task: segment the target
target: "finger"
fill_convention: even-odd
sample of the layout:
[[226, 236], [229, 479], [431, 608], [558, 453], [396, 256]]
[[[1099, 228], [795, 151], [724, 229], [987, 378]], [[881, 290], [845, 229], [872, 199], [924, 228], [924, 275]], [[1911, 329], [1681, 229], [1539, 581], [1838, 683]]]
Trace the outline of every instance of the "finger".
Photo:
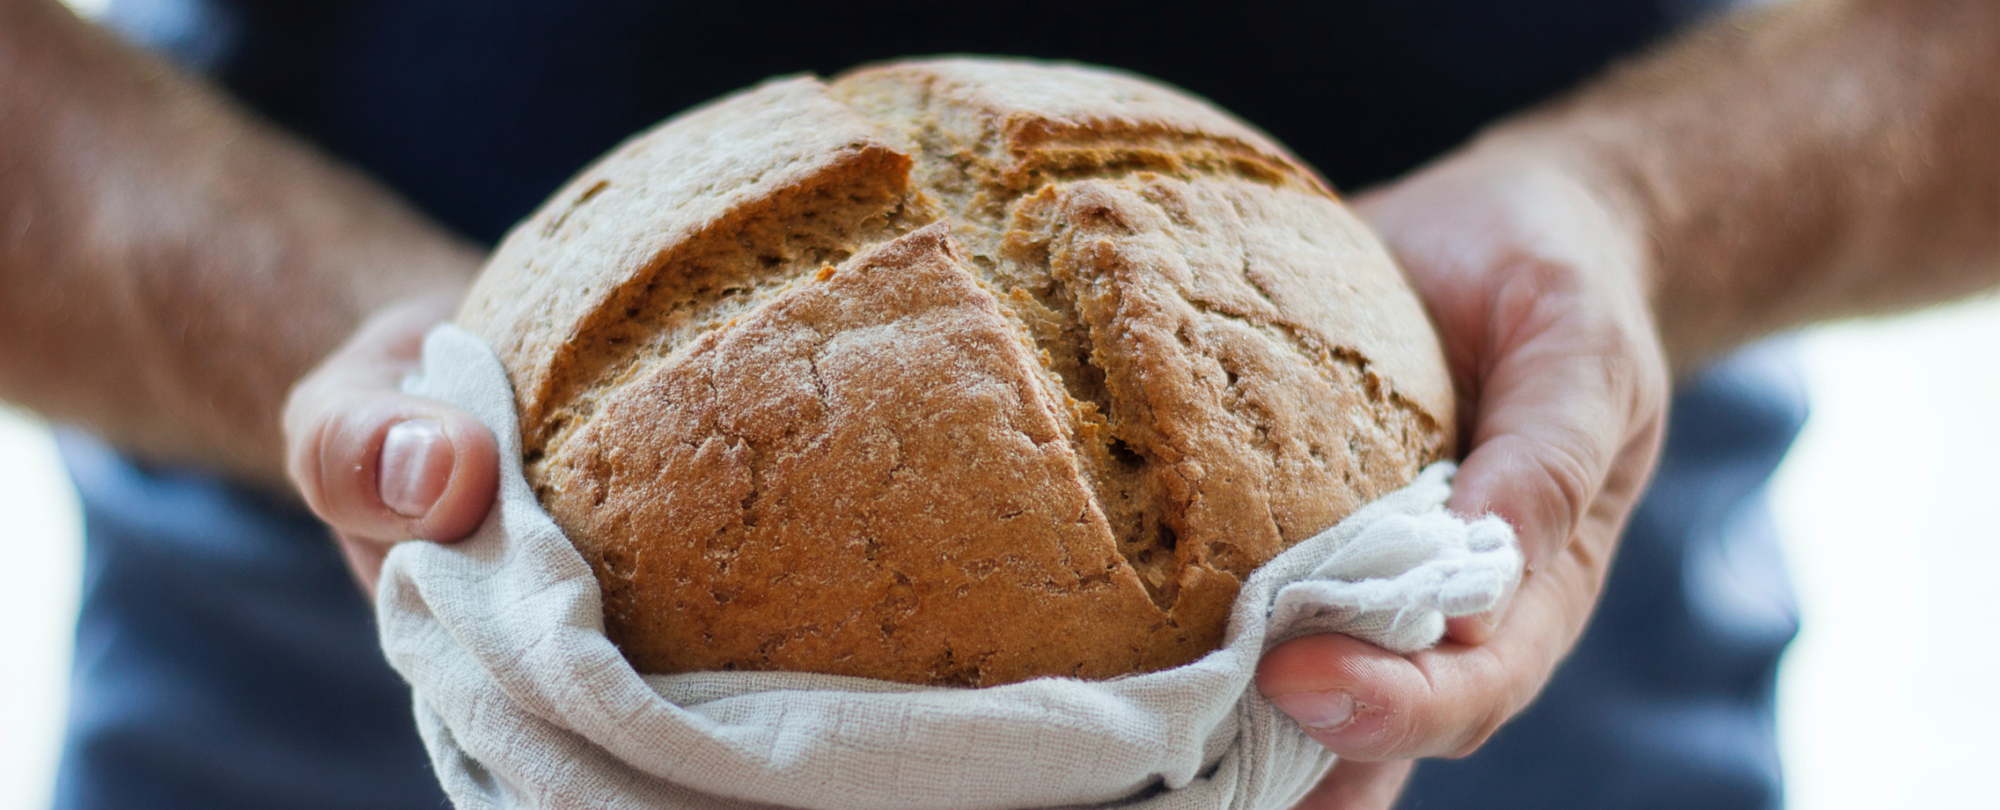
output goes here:
[[491, 507], [497, 483], [498, 449], [489, 431], [472, 416], [438, 401], [383, 389], [329, 393], [324, 386], [301, 386], [292, 408], [308, 414], [292, 438], [291, 473], [311, 509], [340, 533], [376, 540], [424, 539], [442, 541], [458, 540], [476, 529]]
[[341, 536], [391, 542], [408, 538], [450, 541], [474, 531], [490, 509], [497, 483], [498, 449], [490, 432], [471, 415], [437, 400], [403, 394], [398, 381], [419, 366], [422, 335], [448, 311], [443, 301], [423, 299], [390, 309], [363, 326], [353, 339], [297, 385], [286, 403], [284, 418], [288, 449], [288, 470], [308, 505]]
[[1390, 810], [1410, 777], [1414, 765], [1409, 761], [1367, 762], [1355, 760], [1339, 760], [1318, 785], [1294, 806], [1294, 810]]
[[[1541, 568], [1573, 542], [1584, 542], [1594, 570], [1603, 572], [1615, 540], [1617, 530], [1580, 532], [1593, 508], [1607, 511], [1618, 521], [1631, 502], [1657, 449], [1663, 419], [1665, 372], [1643, 336], [1630, 332], [1632, 320], [1614, 303], [1575, 294], [1574, 275], [1555, 267], [1519, 267], [1495, 293], [1486, 343], [1494, 358], [1481, 377], [1470, 453], [1460, 467], [1449, 508], [1465, 516], [1496, 514], [1516, 529], [1529, 573]], [[1505, 604], [1492, 613], [1451, 624], [1452, 638], [1468, 642], [1484, 641], [1505, 616]], [[1618, 475], [1625, 467], [1641, 470], [1638, 479]]]
[[1496, 660], [1474, 656], [1446, 660], [1445, 672], [1430, 672], [1415, 662], [1351, 637], [1328, 634], [1297, 639], [1270, 650], [1261, 661], [1257, 677], [1258, 689], [1314, 739], [1345, 760], [1377, 761], [1451, 755], [1484, 738], [1491, 716], [1512, 702], [1503, 695], [1508, 679]]
[[1580, 631], [1598, 587], [1593, 573], [1578, 555], [1564, 553], [1523, 584], [1508, 623], [1486, 643], [1477, 646], [1448, 641], [1432, 650], [1402, 657], [1357, 639], [1336, 635], [1307, 636], [1276, 647], [1263, 657], [1257, 675], [1258, 690], [1299, 723], [1306, 733], [1343, 758], [1374, 761], [1464, 755], [1477, 748], [1508, 719], [1528, 704]]

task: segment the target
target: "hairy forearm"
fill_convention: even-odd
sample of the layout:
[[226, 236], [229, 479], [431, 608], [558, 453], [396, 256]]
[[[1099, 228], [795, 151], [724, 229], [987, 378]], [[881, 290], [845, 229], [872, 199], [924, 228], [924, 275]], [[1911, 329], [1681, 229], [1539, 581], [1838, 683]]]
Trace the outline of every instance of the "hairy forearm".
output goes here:
[[1676, 367], [1691, 368], [1710, 355], [1757, 336], [1820, 319], [1890, 311], [1947, 299], [2000, 283], [2000, 4], [1987, 0], [1801, 0], [1728, 18], [1627, 66], [1566, 100], [1494, 129], [1485, 140], [1554, 146], [1587, 165], [1612, 206], [1628, 214], [1649, 242], [1653, 302], [1664, 344]]
[[278, 411], [291, 384], [346, 336], [367, 313], [389, 301], [461, 286], [475, 267], [479, 255], [358, 174], [333, 164], [303, 144], [261, 124], [201, 85], [119, 44], [50, 0], [0, 0], [0, 396], [62, 422], [79, 424], [149, 458], [205, 464], [257, 482], [282, 481]]

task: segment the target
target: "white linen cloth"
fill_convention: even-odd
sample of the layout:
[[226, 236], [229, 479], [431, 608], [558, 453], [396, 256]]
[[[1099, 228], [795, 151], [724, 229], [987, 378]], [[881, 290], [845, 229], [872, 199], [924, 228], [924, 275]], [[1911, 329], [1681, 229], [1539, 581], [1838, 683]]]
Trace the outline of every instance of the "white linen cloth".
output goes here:
[[[1518, 575], [1522, 563], [1508, 526], [1494, 517], [1466, 523], [1443, 512], [1452, 468], [1441, 463], [1417, 481], [1282, 554], [1248, 578], [1233, 608], [1224, 648], [1181, 668], [1097, 682], [1050, 678], [982, 689], [937, 688], [813, 674], [734, 672], [642, 677], [604, 636], [598, 585], [589, 567], [537, 503], [517, 462], [502, 470], [498, 507], [473, 537], [455, 544], [403, 543], [386, 560], [377, 600], [381, 640], [392, 665], [412, 684], [419, 727], [447, 793], [459, 808], [746, 808], [772, 805], [826, 810], [977, 809], [1092, 805], [1143, 808], [1281, 808], [1297, 800], [1334, 759], [1255, 691], [1252, 680], [1259, 654], [1279, 641], [1312, 632], [1346, 632], [1402, 652], [1436, 643], [1448, 615], [1473, 614], [1493, 606]], [[503, 459], [519, 459], [514, 398], [500, 363], [484, 343], [447, 324], [427, 336], [423, 370], [404, 387], [467, 408], [495, 432]]]

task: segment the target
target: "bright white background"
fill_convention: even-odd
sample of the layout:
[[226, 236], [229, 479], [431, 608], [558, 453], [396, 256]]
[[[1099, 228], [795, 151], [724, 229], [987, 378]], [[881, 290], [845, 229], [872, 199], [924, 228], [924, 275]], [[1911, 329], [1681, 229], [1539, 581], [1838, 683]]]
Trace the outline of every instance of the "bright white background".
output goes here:
[[68, 660], [81, 571], [80, 520], [74, 491], [59, 466], [53, 441], [45, 428], [0, 405], [0, 810], [39, 810], [48, 803], [65, 701]]
[[2000, 301], [1963, 304], [1893, 321], [1843, 325], [1814, 332], [1805, 343], [1808, 378], [1815, 400], [1812, 420], [1774, 482], [1775, 501], [1805, 613], [1804, 631], [1788, 655], [1781, 676], [1781, 732], [1792, 771], [1791, 806], [1800, 810], [1901, 807], [1944, 809], [2000, 807], [1991, 774], [2000, 757], [2000, 644], [1984, 631], [2000, 587], [2000, 347]]
[[[1806, 629], [1787, 658], [1782, 680], [1782, 728], [1793, 810], [1871, 810], [1882, 807], [1987, 808], [1995, 806], [1988, 774], [2000, 757], [2000, 689], [2000, 646], [1981, 631], [2000, 569], [2000, 464], [2000, 300], [1959, 305], [1897, 320], [1839, 325], [1814, 331], [1801, 341], [1815, 405], [1810, 425], [1773, 483], [1776, 505], [1806, 615]], [[39, 810], [47, 800], [60, 725], [79, 566], [77, 507], [45, 430], [16, 413], [0, 412], [0, 651], [0, 810]]]

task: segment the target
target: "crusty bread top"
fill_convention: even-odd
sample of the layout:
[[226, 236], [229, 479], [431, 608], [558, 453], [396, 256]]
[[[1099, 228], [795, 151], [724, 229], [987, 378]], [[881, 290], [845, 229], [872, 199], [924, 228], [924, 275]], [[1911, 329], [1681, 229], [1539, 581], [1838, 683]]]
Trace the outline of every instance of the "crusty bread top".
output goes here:
[[1099, 69], [995, 60], [937, 60], [863, 69], [827, 85], [809, 77], [772, 81], [644, 132], [586, 170], [506, 239], [469, 297], [460, 321], [498, 350], [516, 388], [530, 479], [605, 586], [607, 629], [643, 671], [776, 667], [935, 683], [991, 684], [1050, 674], [1102, 677], [1186, 663], [1217, 645], [1239, 579], [1273, 555], [1409, 479], [1452, 447], [1452, 394], [1434, 334], [1386, 253], [1311, 171], [1256, 131], [1194, 98], [1143, 80]]
[[632, 331], [630, 308], [657, 300], [655, 277], [684, 263], [700, 263], [708, 254], [759, 251], [742, 240], [762, 235], [753, 219], [849, 204], [860, 196], [876, 202], [903, 194], [910, 160], [881, 141], [874, 126], [825, 94], [823, 83], [807, 77], [772, 82], [694, 111], [628, 141], [575, 178], [503, 241], [470, 295], [458, 320], [493, 345], [513, 375], [528, 447], [533, 450], [548, 438], [550, 415], [632, 349], [617, 342]]
[[934, 124], [972, 149], [994, 178], [1020, 188], [1043, 175], [1136, 168], [1160, 161], [1233, 171], [1270, 180], [1293, 179], [1325, 189], [1324, 183], [1269, 138], [1211, 106], [1155, 83], [1102, 69], [1040, 64], [1029, 69], [1021, 62], [981, 60], [944, 60], [864, 69], [840, 78], [830, 92], [868, 117], [891, 125]]

